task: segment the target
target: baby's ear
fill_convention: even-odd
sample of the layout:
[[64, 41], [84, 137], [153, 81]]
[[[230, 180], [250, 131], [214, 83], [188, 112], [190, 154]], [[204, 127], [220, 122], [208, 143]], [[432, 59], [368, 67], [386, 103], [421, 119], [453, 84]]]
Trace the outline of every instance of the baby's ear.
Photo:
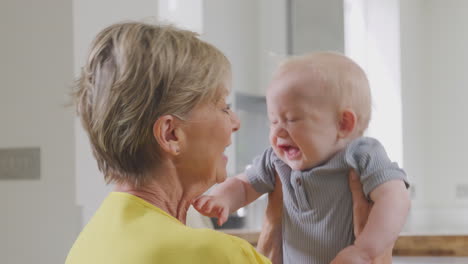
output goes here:
[[355, 113], [351, 110], [347, 109], [340, 112], [339, 119], [339, 127], [338, 136], [341, 138], [345, 138], [353, 134], [354, 131], [356, 127], [357, 118]]

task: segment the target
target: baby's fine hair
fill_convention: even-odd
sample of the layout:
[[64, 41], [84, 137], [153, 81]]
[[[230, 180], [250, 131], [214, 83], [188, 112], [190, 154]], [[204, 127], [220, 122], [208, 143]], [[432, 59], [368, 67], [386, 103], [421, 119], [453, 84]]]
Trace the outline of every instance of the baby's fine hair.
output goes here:
[[336, 99], [337, 111], [348, 109], [352, 110], [356, 114], [357, 120], [356, 128], [359, 135], [363, 134], [367, 128], [371, 117], [371, 94], [369, 82], [364, 71], [359, 65], [349, 58], [341, 54], [334, 52], [316, 52], [305, 55], [294, 57], [288, 59], [280, 65], [278, 73], [293, 70], [298, 67], [306, 67], [310, 68], [311, 74], [318, 74], [318, 78], [322, 80], [324, 84], [324, 94], [331, 95]]

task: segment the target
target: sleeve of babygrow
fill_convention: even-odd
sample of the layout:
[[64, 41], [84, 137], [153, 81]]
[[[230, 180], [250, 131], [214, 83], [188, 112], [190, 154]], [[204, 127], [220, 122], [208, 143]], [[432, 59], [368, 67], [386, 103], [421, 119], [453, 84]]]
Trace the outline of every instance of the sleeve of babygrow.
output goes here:
[[378, 186], [386, 182], [393, 180], [402, 180], [408, 189], [409, 183], [406, 173], [400, 168], [396, 162], [392, 162], [388, 156], [382, 144], [376, 139], [367, 137], [363, 137], [352, 142], [347, 148], [346, 157], [348, 164], [359, 173], [365, 195], [369, 198], [370, 193]]
[[257, 192], [261, 193], [265, 193], [273, 191], [275, 183], [275, 170], [273, 162], [276, 156], [275, 155], [273, 149], [270, 147], [261, 154], [261, 155], [256, 157], [253, 161], [251, 165], [247, 166], [245, 173], [250, 183]]

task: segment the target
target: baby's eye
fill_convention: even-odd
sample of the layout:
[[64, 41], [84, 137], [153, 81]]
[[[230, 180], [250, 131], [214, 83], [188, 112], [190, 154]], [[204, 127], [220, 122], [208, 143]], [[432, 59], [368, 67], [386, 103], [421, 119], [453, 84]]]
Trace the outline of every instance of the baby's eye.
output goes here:
[[294, 118], [290, 118], [285, 120], [289, 123], [293, 123], [298, 121], [298, 119]]

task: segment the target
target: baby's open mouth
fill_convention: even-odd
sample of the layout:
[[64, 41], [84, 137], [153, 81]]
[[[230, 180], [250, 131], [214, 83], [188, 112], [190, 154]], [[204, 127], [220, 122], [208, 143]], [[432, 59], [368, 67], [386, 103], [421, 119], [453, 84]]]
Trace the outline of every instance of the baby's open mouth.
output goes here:
[[289, 145], [279, 145], [278, 147], [285, 153], [288, 159], [297, 159], [300, 155], [301, 152], [300, 152], [299, 148]]

